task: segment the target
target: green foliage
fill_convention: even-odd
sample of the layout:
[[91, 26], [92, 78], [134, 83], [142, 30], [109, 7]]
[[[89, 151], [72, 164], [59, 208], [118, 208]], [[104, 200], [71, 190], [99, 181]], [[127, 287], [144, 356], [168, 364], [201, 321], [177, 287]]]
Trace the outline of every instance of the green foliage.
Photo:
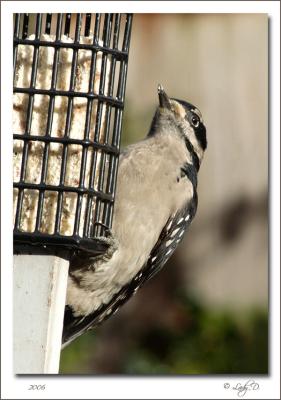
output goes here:
[[142, 374], [152, 374], [157, 373], [168, 374], [268, 374], [268, 325], [266, 312], [256, 311], [244, 316], [243, 320], [228, 313], [216, 313], [205, 310], [197, 305], [186, 301], [187, 312], [191, 311], [192, 319], [189, 329], [179, 335], [171, 332], [156, 330], [150, 332], [141, 342], [128, 357], [123, 373]]
[[[130, 374], [266, 374], [268, 370], [268, 329], [267, 312], [253, 311], [238, 317], [228, 312], [215, 312], [207, 310], [192, 301], [183, 298], [182, 302], [189, 317], [188, 325], [179, 332], [155, 328], [150, 330], [133, 342], [135, 344], [128, 346], [123, 357], [124, 361], [121, 368], [117, 373]], [[95, 335], [89, 334], [83, 336], [62, 352], [61, 367], [61, 373], [90, 373], [94, 373], [95, 338], [99, 333], [97, 328]]]
[[92, 331], [81, 336], [72, 343], [61, 352], [60, 367], [60, 373], [67, 374], [87, 374], [91, 373], [91, 366], [90, 368], [91, 359], [95, 351], [95, 344], [94, 335]]

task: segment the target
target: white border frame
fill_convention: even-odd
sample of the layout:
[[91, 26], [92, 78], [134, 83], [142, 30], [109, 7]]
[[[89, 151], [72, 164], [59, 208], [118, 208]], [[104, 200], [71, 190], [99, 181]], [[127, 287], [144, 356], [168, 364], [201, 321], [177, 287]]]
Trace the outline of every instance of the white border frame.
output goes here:
[[[232, 386], [238, 382], [245, 383], [248, 377], [210, 375], [206, 376], [158, 377], [88, 377], [42, 376], [14, 377], [12, 370], [12, 236], [12, 161], [10, 156], [12, 149], [12, 142], [8, 136], [11, 125], [12, 98], [11, 94], [12, 72], [12, 12], [65, 12], [66, 8], [68, 12], [119, 12], [152, 13], [191, 13], [267, 13], [270, 18], [270, 125], [271, 131], [270, 151], [271, 155], [270, 164], [271, 177], [270, 182], [270, 204], [271, 208], [270, 243], [270, 309], [271, 313], [270, 324], [270, 376], [255, 377], [261, 388], [257, 391], [246, 392], [245, 399], [280, 399], [280, 304], [278, 300], [280, 291], [280, 123], [280, 1], [171, 1], [167, 2], [149, 1], [80, 1], [57, 1], [14, 1], [1, 3], [1, 83], [1, 118], [1, 155], [2, 187], [6, 189], [1, 191], [1, 219], [2, 241], [1, 245], [2, 283], [1, 297], [2, 301], [2, 398], [9, 399], [70, 399], [141, 398], [218, 399], [237, 398], [237, 393], [223, 389], [226, 381]], [[30, 384], [45, 384], [45, 391], [34, 391], [28, 390]]]

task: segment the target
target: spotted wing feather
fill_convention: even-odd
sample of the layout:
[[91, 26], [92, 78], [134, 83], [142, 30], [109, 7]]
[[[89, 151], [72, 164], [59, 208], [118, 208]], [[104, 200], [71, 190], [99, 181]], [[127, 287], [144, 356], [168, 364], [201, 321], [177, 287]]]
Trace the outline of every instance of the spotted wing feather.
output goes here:
[[176, 216], [170, 218], [162, 232], [157, 242], [152, 250], [149, 258], [146, 265], [143, 269], [143, 273], [146, 277], [145, 281], [151, 278], [162, 269], [165, 264], [171, 256], [180, 242], [183, 238], [185, 232], [193, 219], [196, 212], [197, 206], [197, 197], [196, 192], [193, 198], [187, 207], [180, 212], [176, 214]]
[[64, 346], [68, 344], [73, 340], [84, 332], [97, 326], [117, 311], [124, 303], [128, 301], [145, 282], [153, 277], [158, 272], [159, 272], [170, 257], [183, 237], [185, 231], [191, 222], [196, 212], [197, 204], [197, 196], [195, 191], [193, 198], [189, 204], [182, 210], [175, 215], [170, 217], [161, 233], [157, 242], [153, 248], [149, 257], [146, 263], [133, 279], [116, 294], [108, 304], [102, 306], [93, 313], [85, 317], [75, 317], [70, 307], [66, 305], [64, 320], [64, 326], [62, 342]]

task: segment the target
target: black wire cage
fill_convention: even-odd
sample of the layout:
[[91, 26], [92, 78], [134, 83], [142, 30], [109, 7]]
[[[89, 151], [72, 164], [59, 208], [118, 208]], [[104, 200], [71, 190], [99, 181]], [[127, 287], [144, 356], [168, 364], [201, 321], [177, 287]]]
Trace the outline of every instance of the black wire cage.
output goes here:
[[14, 81], [13, 94], [14, 196], [14, 252], [19, 253], [52, 253], [67, 257], [81, 251], [89, 255], [96, 255], [104, 251], [104, 241], [98, 239], [106, 235], [112, 224], [115, 189], [116, 183], [122, 119], [126, 82], [132, 20], [132, 14], [14, 14]]

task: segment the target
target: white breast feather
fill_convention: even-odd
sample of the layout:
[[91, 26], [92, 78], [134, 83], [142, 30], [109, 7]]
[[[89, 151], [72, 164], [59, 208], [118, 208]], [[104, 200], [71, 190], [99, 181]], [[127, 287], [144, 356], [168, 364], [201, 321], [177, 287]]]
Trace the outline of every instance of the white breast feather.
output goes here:
[[78, 288], [69, 276], [67, 295], [67, 302], [75, 311], [75, 316], [89, 314], [96, 310], [103, 304], [107, 304], [116, 293], [137, 274], [146, 262], [154, 245], [157, 241], [163, 228], [170, 216], [186, 204], [193, 195], [193, 188], [190, 180], [182, 179], [177, 183], [177, 177], [180, 173], [180, 168], [188, 159], [189, 155], [181, 140], [166, 134], [166, 138], [153, 137], [129, 147], [129, 151], [120, 157], [112, 232], [118, 243], [118, 248], [109, 261], [96, 263], [94, 270], [83, 271], [83, 274], [79, 273], [83, 278]]

